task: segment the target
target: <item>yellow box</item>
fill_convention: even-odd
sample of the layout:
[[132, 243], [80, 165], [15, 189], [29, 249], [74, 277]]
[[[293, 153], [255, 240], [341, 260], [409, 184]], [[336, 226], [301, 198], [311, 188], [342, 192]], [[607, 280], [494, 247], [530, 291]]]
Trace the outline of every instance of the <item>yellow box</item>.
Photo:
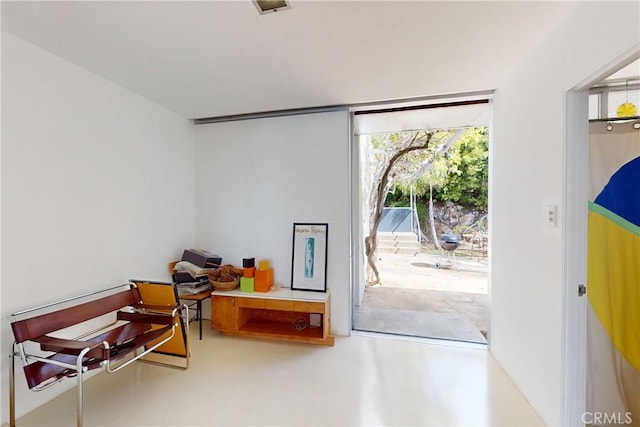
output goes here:
[[265, 271], [270, 269], [270, 263], [268, 259], [264, 259], [259, 261], [259, 270], [261, 271]]

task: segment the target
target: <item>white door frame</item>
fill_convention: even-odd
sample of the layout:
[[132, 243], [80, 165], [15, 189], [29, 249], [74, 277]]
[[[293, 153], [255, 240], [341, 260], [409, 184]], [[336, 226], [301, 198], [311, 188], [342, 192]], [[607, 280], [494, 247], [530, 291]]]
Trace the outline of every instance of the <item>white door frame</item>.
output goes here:
[[586, 384], [587, 372], [586, 368], [587, 330], [586, 320], [587, 298], [578, 296], [578, 284], [586, 284], [587, 250], [587, 213], [588, 191], [587, 184], [589, 175], [588, 136], [588, 90], [592, 85], [640, 58], [640, 43], [630, 49], [565, 93], [565, 127], [566, 131], [564, 153], [565, 163], [564, 186], [564, 196], [565, 214], [563, 220], [564, 239], [563, 252], [564, 277], [563, 298], [564, 313], [563, 340], [563, 365], [564, 369], [563, 390], [563, 426], [584, 426], [583, 415], [586, 410]]
[[564, 420], [563, 425], [570, 426], [581, 425], [581, 416], [585, 412], [586, 382], [586, 297], [578, 298], [577, 285], [586, 283], [586, 237], [587, 213], [588, 143], [588, 87], [569, 90], [565, 96], [566, 120], [564, 212], [564, 281], [563, 298], [564, 302], [563, 357], [564, 370], [563, 393]]
[[350, 215], [351, 245], [351, 277], [350, 279], [352, 284], [350, 306], [350, 331], [353, 330], [353, 324], [354, 304], [359, 306], [364, 292], [365, 283], [363, 269], [364, 262], [363, 253], [363, 245], [362, 206], [361, 208], [362, 192], [362, 185], [360, 179], [361, 170], [360, 159], [360, 149], [359, 138], [355, 132], [354, 116], [352, 111], [349, 112], [350, 122], [350, 159], [351, 199]]

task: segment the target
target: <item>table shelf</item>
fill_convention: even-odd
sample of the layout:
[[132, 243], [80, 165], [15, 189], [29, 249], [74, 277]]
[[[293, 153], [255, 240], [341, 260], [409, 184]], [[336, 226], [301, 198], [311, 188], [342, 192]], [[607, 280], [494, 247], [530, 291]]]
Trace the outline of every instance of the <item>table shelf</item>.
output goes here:
[[[267, 293], [243, 293], [239, 291], [221, 292], [217, 291], [212, 293], [212, 329], [221, 331], [224, 335], [245, 336], [318, 344], [332, 346], [334, 342], [334, 337], [330, 335], [330, 299], [329, 294], [278, 289]], [[319, 326], [310, 326], [315, 323]]]

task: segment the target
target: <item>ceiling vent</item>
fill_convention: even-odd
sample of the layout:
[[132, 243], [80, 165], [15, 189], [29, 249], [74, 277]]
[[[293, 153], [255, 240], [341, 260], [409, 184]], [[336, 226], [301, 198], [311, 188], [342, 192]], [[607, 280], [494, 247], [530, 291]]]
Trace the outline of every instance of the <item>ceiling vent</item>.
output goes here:
[[256, 6], [260, 13], [261, 14], [266, 14], [272, 12], [276, 12], [280, 10], [290, 8], [290, 6], [286, 0], [253, 0], [253, 2]]

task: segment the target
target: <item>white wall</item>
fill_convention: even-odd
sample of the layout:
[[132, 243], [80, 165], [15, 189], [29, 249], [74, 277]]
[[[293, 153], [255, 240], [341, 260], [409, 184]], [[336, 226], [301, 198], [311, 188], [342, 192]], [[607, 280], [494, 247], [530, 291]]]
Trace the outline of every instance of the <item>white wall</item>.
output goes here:
[[[8, 355], [12, 339], [7, 320], [11, 312], [125, 282], [131, 277], [168, 279], [167, 262], [178, 257], [183, 249], [195, 243], [194, 213], [193, 128], [191, 122], [117, 86], [4, 32], [2, 38], [2, 353], [2, 422], [7, 420]], [[17, 411], [19, 416], [61, 392], [65, 387], [52, 387], [51, 392], [29, 393], [22, 375], [18, 372], [16, 380], [18, 390]], [[71, 388], [75, 382], [62, 383]]]
[[[562, 358], [563, 290], [565, 286], [576, 287], [576, 283], [563, 283], [563, 242], [564, 134], [564, 93], [620, 55], [639, 44], [639, 3], [580, 2], [566, 19], [496, 90], [494, 100], [491, 157], [490, 229], [492, 234], [491, 274], [492, 313], [491, 318], [491, 350], [495, 356], [548, 425], [562, 425], [562, 394], [563, 362]], [[545, 207], [550, 204], [558, 204], [558, 228], [550, 228], [546, 223]]]
[[196, 126], [196, 221], [199, 246], [223, 256], [223, 263], [241, 265], [242, 259], [251, 257], [271, 259], [277, 283], [289, 288], [291, 281], [292, 231], [293, 222], [314, 222], [329, 223], [328, 242], [327, 286], [331, 292], [332, 332], [341, 335], [349, 335], [351, 323], [350, 315], [349, 226], [350, 197], [349, 120], [348, 111], [343, 111], [249, 120]]

